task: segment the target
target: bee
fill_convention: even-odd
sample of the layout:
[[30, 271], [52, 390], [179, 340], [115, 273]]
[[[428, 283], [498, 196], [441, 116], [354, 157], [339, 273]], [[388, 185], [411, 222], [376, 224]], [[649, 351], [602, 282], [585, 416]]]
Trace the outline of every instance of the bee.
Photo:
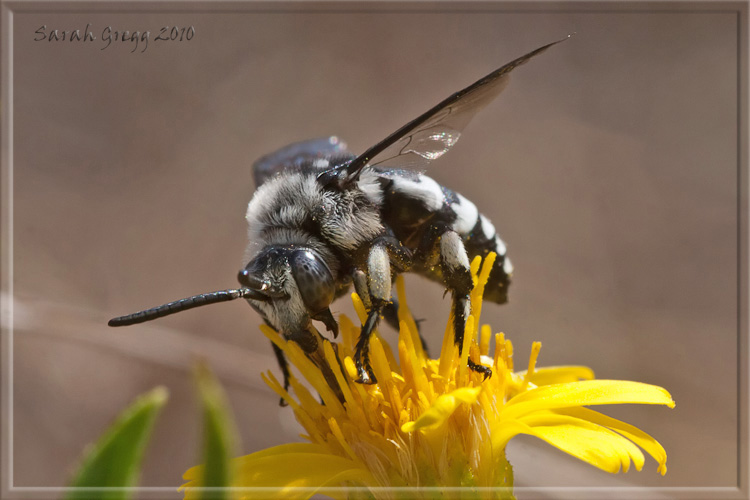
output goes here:
[[[470, 312], [469, 295], [473, 287], [469, 259], [493, 252], [497, 254], [483, 298], [499, 304], [507, 302], [513, 268], [504, 243], [489, 220], [467, 198], [439, 184], [418, 170], [452, 149], [468, 122], [506, 87], [511, 71], [569, 36], [521, 56], [448, 97], [359, 155], [351, 153], [337, 136], [291, 144], [254, 162], [253, 171], [257, 189], [246, 210], [249, 242], [238, 278], [241, 288], [204, 293], [110, 320], [109, 326], [121, 326], [144, 322], [203, 305], [243, 298], [287, 340], [295, 342], [319, 366], [333, 387], [339, 387], [322, 353], [325, 340], [311, 321], [321, 321], [335, 339], [339, 329], [330, 309], [331, 303], [353, 286], [368, 310], [354, 353], [359, 383], [370, 384], [377, 382], [369, 362], [369, 338], [382, 316], [395, 325], [398, 305], [392, 295], [392, 283], [398, 273], [413, 272], [443, 284], [451, 294], [456, 345], [461, 351], [466, 321]], [[281, 349], [273, 345], [288, 389], [289, 370]], [[488, 377], [492, 373], [490, 369], [469, 359], [469, 368]]]

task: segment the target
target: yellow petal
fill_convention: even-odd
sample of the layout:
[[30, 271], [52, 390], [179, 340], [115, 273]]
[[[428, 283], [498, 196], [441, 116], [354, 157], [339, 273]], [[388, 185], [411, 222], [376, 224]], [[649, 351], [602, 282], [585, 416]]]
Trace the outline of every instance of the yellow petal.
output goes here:
[[[311, 467], [310, 463], [319, 463], [320, 457], [338, 459], [336, 464], [327, 464], [332, 466], [339, 465], [338, 470], [332, 470], [331, 475], [348, 471], [354, 463], [343, 458], [332, 455], [324, 447], [310, 443], [289, 443], [259, 451], [252, 454], [235, 458], [231, 461], [235, 471], [235, 482], [233, 486], [248, 487], [258, 486], [263, 487], [288, 485], [288, 479], [283, 475], [292, 472], [290, 476], [294, 476], [294, 470], [285, 470], [295, 468], [297, 473], [301, 474], [300, 467], [304, 470]], [[198, 465], [187, 470], [182, 478], [189, 481], [179, 489], [185, 489], [186, 498], [192, 498], [191, 488], [202, 487], [203, 465]], [[288, 464], [277, 471], [273, 469], [276, 460]]]
[[332, 454], [321, 446], [303, 443], [288, 445], [282, 445], [236, 459], [235, 486], [245, 488], [274, 488], [270, 491], [247, 492], [247, 498], [254, 498], [260, 496], [290, 499], [307, 499], [314, 495], [321, 487], [342, 485], [346, 480], [367, 485], [375, 485], [375, 478], [357, 462]]
[[475, 402], [483, 387], [479, 386], [478, 387], [462, 388], [457, 389], [449, 393], [439, 396], [428, 410], [423, 413], [416, 421], [406, 423], [401, 427], [402, 431], [407, 433], [424, 428], [435, 428], [439, 426], [449, 418], [461, 403], [471, 404]]
[[502, 410], [502, 418], [516, 418], [534, 411], [540, 410], [592, 405], [636, 403], [641, 404], [662, 404], [674, 408], [674, 401], [666, 390], [657, 386], [631, 381], [599, 380], [582, 381], [549, 385], [535, 388], [513, 397]]
[[605, 428], [577, 419], [571, 419], [563, 424], [560, 418], [557, 424], [549, 418], [546, 423], [554, 425], [540, 425], [544, 421], [537, 421], [527, 418], [522, 419], [535, 425], [531, 426], [519, 420], [501, 421], [492, 435], [493, 450], [502, 450], [510, 438], [521, 433], [535, 436], [571, 455], [608, 472], [615, 473], [621, 469], [628, 470], [631, 458], [635, 460], [636, 468], [641, 468], [643, 461], [643, 456], [639, 449], [625, 438]]
[[658, 471], [663, 475], [666, 474], [666, 467], [667, 455], [665, 450], [660, 443], [651, 436], [636, 427], [608, 416], [587, 408], [570, 408], [568, 409], [555, 410], [556, 413], [564, 414], [574, 416], [601, 425], [605, 426], [621, 434], [642, 448], [659, 463]]
[[[594, 372], [590, 368], [583, 366], [551, 366], [549, 367], [536, 368], [534, 372], [529, 377], [529, 381], [537, 386], [549, 385], [558, 383], [575, 382], [581, 380], [589, 380], [594, 379]], [[526, 371], [516, 373], [521, 377], [525, 376]]]
[[315, 444], [307, 443], [290, 443], [286, 444], [280, 445], [256, 452], [251, 454], [236, 458], [238, 465], [247, 461], [254, 459], [262, 458], [268, 456], [274, 456], [287, 454], [310, 453], [326, 453], [326, 449], [323, 447]]
[[[321, 446], [309, 443], [291, 443], [280, 445], [256, 452], [252, 454], [233, 459], [235, 466], [241, 466], [244, 462], [269, 456], [304, 453], [325, 453], [325, 449]], [[198, 465], [187, 470], [183, 475], [183, 479], [188, 480], [198, 480], [202, 474], [203, 465]]]
[[525, 434], [534, 435], [533, 429], [529, 426], [515, 419], [510, 419], [508, 420], [501, 420], [492, 427], [490, 435], [491, 435], [493, 454], [498, 455], [502, 455], [509, 440], [519, 434]]
[[533, 429], [535, 435], [556, 447], [591, 464], [609, 472], [616, 473], [622, 468], [626, 473], [632, 460], [637, 470], [641, 470], [644, 462], [644, 457], [641, 451], [628, 439], [604, 427], [583, 419], [551, 412], [539, 412], [519, 419]]
[[612, 473], [619, 472], [623, 464], [623, 459], [616, 444], [612, 443], [603, 437], [600, 432], [566, 425], [549, 427], [542, 427], [534, 429], [534, 434], [541, 439], [569, 454], [605, 471]]

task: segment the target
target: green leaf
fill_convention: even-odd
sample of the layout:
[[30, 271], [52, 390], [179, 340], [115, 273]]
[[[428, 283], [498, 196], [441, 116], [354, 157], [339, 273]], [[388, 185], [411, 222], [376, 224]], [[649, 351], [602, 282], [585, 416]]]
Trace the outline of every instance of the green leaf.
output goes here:
[[239, 442], [225, 394], [218, 381], [207, 366], [201, 362], [196, 369], [196, 378], [204, 416], [203, 431], [203, 472], [201, 498], [215, 500], [229, 498], [229, 490], [225, 489], [232, 484], [232, 472], [231, 459], [233, 455], [235, 445]]
[[130, 498], [133, 492], [130, 488], [137, 484], [141, 461], [156, 417], [168, 398], [168, 393], [165, 387], [158, 387], [139, 397], [119, 416], [115, 422], [86, 453], [65, 497], [66, 500], [92, 499], [103, 500], [122, 500]]

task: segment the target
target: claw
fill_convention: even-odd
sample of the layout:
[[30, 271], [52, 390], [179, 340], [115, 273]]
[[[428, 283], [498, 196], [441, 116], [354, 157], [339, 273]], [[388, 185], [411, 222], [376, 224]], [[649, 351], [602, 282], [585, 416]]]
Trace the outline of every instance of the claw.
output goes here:
[[358, 372], [359, 378], [354, 381], [357, 383], [367, 385], [372, 385], [377, 383], [377, 380], [375, 376], [368, 365], [366, 369], [359, 365]]
[[377, 381], [368, 377], [364, 377], [366, 378], [360, 378], [355, 380], [355, 383], [366, 385], [373, 385], [377, 383]]
[[492, 376], [492, 370], [488, 367], [476, 363], [470, 359], [468, 359], [468, 367], [473, 371], [484, 375], [483, 381], [486, 380]]

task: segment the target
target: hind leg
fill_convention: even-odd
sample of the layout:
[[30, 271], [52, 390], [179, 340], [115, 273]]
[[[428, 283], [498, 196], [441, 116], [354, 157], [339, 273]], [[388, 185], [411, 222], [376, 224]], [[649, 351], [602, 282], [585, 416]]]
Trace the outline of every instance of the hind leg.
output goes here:
[[[438, 263], [447, 289], [451, 292], [454, 316], [454, 340], [459, 349], [459, 353], [462, 352], [466, 321], [470, 313], [469, 295], [473, 288], [473, 282], [471, 276], [469, 259], [461, 237], [453, 230], [445, 226], [433, 226], [425, 235], [426, 239], [423, 243], [426, 247], [431, 248], [430, 254], [437, 254]], [[476, 363], [469, 359], [468, 365], [470, 369], [483, 374], [485, 378], [491, 376], [492, 372], [490, 368]]]

